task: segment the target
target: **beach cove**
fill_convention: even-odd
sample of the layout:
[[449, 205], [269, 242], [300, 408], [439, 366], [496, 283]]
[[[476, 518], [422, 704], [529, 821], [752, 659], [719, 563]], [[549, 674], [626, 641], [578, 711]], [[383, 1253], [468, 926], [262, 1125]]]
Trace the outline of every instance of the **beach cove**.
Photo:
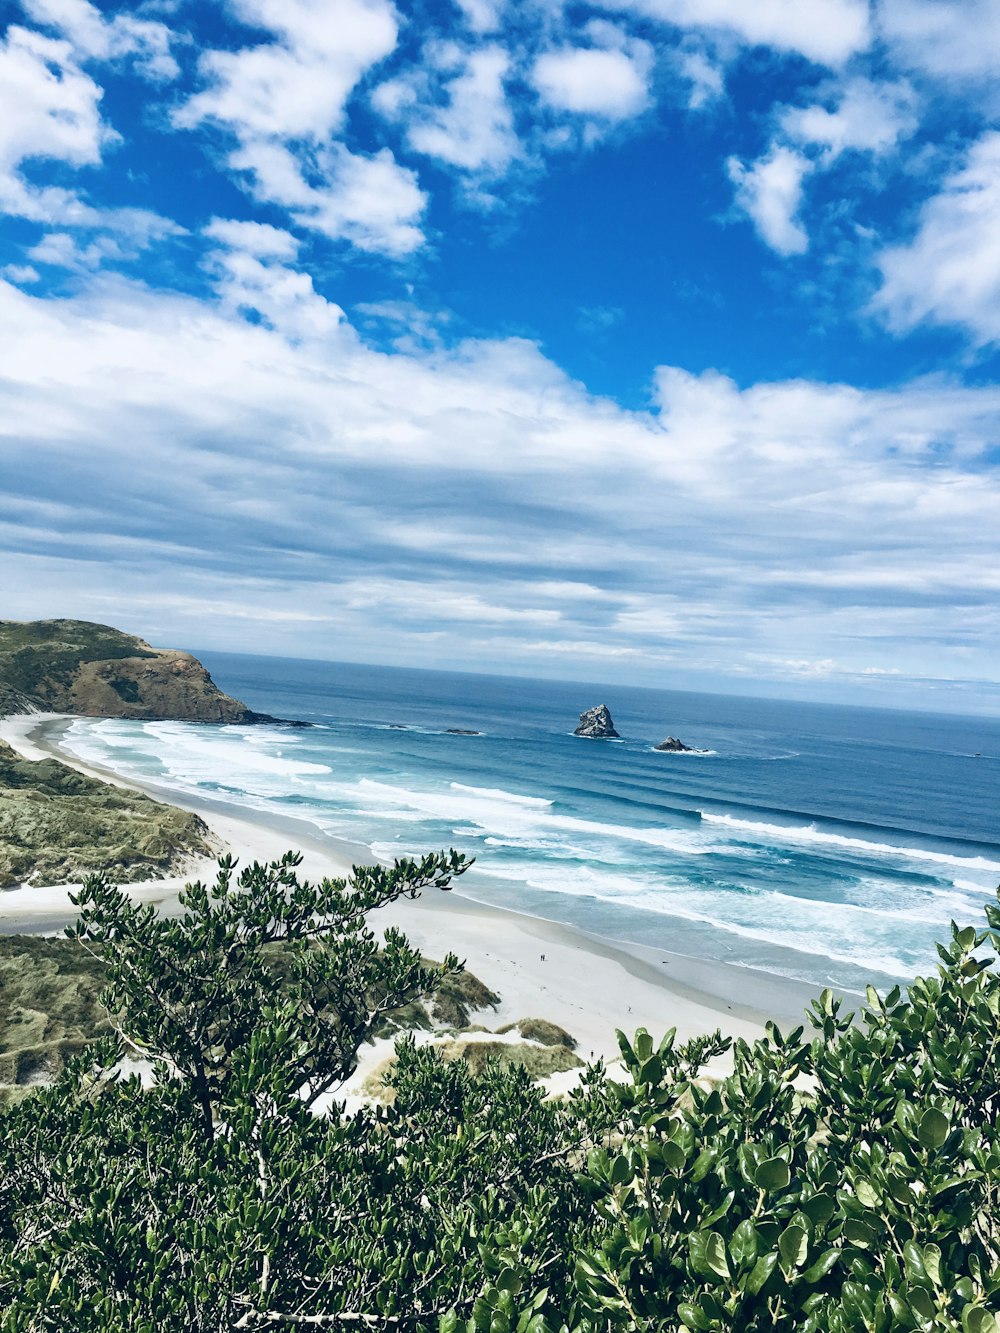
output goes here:
[[[932, 940], [946, 932], [949, 917], [974, 921], [1000, 873], [1000, 850], [988, 837], [1000, 742], [997, 723], [620, 690], [614, 710], [622, 741], [593, 741], [571, 736], [570, 698], [590, 703], [590, 687], [205, 654], [215, 674], [257, 707], [312, 723], [309, 728], [245, 727], [30, 716], [4, 719], [0, 734], [28, 757], [55, 756], [104, 780], [125, 783], [203, 817], [217, 844], [245, 863], [300, 850], [306, 878], [348, 874], [350, 866], [455, 845], [478, 862], [454, 889], [385, 911], [429, 958], [454, 950], [503, 1001], [492, 1027], [530, 1015], [548, 1018], [573, 1033], [583, 1054], [616, 1055], [615, 1027], [753, 1035], [767, 1018], [793, 1024], [823, 984], [856, 996], [870, 977], [883, 988], [933, 967]], [[65, 890], [24, 888], [3, 894], [0, 931], [57, 930], [70, 912]], [[137, 897], [169, 909], [184, 879], [215, 877], [208, 860], [179, 877], [132, 888]], [[670, 729], [708, 753], [656, 755], [652, 746]], [[937, 793], [962, 768], [962, 798], [948, 806]], [[775, 780], [798, 769], [803, 787]], [[867, 747], [851, 733], [867, 727]]]
[[[529, 1016], [541, 1016], [571, 1032], [583, 1058], [619, 1059], [614, 1029], [644, 1026], [656, 1034], [676, 1025], [681, 1040], [722, 1028], [727, 1034], [752, 1040], [761, 1033], [766, 1018], [795, 1019], [809, 1000], [808, 987], [760, 975], [757, 1004], [746, 1004], [747, 980], [743, 970], [721, 967], [661, 951], [606, 942], [562, 924], [483, 904], [463, 894], [459, 889], [430, 893], [383, 910], [373, 922], [377, 930], [398, 925], [425, 956], [435, 958], [454, 951], [475, 975], [500, 996], [500, 1005], [486, 1017], [492, 1028]], [[237, 816], [220, 801], [196, 800], [151, 782], [128, 784], [199, 815], [208, 826], [220, 854], [231, 853], [241, 865], [277, 859], [291, 848], [302, 853], [301, 878], [348, 877], [352, 866], [372, 860], [364, 847], [339, 842], [300, 820]], [[24, 887], [0, 894], [0, 934], [58, 933], [72, 919], [71, 886]], [[122, 784], [122, 779], [108, 768], [79, 761], [58, 742], [75, 718], [52, 714], [0, 718], [0, 737], [29, 759], [56, 758], [100, 780]], [[131, 897], [167, 913], [177, 909], [177, 893], [187, 881], [215, 879], [216, 862], [194, 860], [184, 874], [126, 886]], [[392, 1043], [381, 1043], [362, 1060], [348, 1093], [387, 1055]]]

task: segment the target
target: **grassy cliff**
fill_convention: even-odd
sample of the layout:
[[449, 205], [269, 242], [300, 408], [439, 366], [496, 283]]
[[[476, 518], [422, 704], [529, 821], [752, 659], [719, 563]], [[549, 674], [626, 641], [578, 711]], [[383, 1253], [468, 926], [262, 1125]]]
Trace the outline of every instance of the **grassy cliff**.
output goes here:
[[0, 714], [52, 711], [99, 717], [180, 720], [219, 723], [243, 723], [273, 720], [256, 713], [218, 689], [203, 665], [192, 655], [176, 650], [154, 648], [141, 639], [104, 625], [84, 621], [63, 619], [31, 622], [0, 621]]
[[0, 888], [22, 883], [47, 884], [74, 882], [93, 870], [106, 869], [122, 880], [149, 878], [176, 870], [191, 855], [210, 855], [205, 824], [197, 816], [159, 803], [140, 793], [98, 782], [54, 760], [28, 761], [0, 741]]

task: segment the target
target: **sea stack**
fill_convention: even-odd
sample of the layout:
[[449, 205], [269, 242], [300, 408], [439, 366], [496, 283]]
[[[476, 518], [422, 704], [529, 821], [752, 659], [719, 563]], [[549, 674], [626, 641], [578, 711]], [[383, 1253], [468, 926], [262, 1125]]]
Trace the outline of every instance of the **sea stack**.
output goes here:
[[653, 747], [656, 751], [675, 752], [693, 752], [694, 748], [684, 743], [678, 739], [672, 736], [668, 736], [664, 741]]
[[575, 735], [591, 738], [619, 738], [619, 734], [615, 728], [608, 708], [602, 704], [581, 713], [579, 725], [574, 731]]

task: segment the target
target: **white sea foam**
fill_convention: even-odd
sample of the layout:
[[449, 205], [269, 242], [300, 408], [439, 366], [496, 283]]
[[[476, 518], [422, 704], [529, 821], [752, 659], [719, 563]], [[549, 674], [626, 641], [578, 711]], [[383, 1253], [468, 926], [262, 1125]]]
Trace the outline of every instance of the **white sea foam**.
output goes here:
[[490, 800], [499, 800], [530, 808], [544, 809], [552, 806], [554, 802], [550, 799], [531, 797], [509, 792], [502, 789], [484, 788], [452, 782], [449, 789]]
[[825, 958], [891, 976], [911, 977], [915, 968], [892, 952], [897, 941], [890, 937], [897, 914], [799, 898], [774, 891], [747, 888], [735, 893], [693, 886], [685, 879], [608, 874], [590, 865], [563, 870], [548, 864], [520, 863], [505, 868], [480, 866], [477, 872], [491, 878], [519, 880], [534, 890], [578, 899], [591, 898], [619, 907], [681, 920], [774, 948], [791, 950], [813, 958]]
[[651, 752], [670, 754], [672, 758], [675, 755], [680, 758], [689, 758], [710, 757], [717, 756], [719, 752], [715, 750], [695, 749], [662, 751], [656, 746], [650, 746]]
[[993, 861], [983, 857], [971, 857], [861, 839], [820, 830], [813, 823], [806, 826], [789, 826], [740, 819], [730, 815], [699, 811], [703, 822], [748, 835], [758, 842], [767, 841], [789, 842], [819, 848], [829, 847], [875, 857], [885, 857], [950, 866], [969, 871], [978, 870], [1000, 872], [1000, 861]]

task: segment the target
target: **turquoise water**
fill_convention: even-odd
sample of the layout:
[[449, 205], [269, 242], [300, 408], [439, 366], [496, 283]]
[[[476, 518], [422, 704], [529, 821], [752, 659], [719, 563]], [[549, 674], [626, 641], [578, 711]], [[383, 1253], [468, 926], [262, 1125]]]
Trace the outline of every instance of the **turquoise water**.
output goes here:
[[[573, 924], [601, 935], [855, 989], [869, 979], [883, 985], [934, 968], [934, 945], [952, 919], [976, 923], [1000, 878], [1000, 721], [673, 692], [201, 653], [218, 682], [258, 710], [315, 723], [310, 729], [79, 720], [70, 727], [65, 744], [81, 756], [188, 793], [309, 820], [323, 833], [365, 844], [386, 858], [452, 845], [478, 858], [462, 890], [484, 900]], [[609, 704], [622, 741], [590, 741], [571, 735], [581, 710], [601, 702]], [[669, 733], [708, 753], [664, 755], [651, 748]], [[449, 726], [482, 732], [475, 736], [446, 734]]]

